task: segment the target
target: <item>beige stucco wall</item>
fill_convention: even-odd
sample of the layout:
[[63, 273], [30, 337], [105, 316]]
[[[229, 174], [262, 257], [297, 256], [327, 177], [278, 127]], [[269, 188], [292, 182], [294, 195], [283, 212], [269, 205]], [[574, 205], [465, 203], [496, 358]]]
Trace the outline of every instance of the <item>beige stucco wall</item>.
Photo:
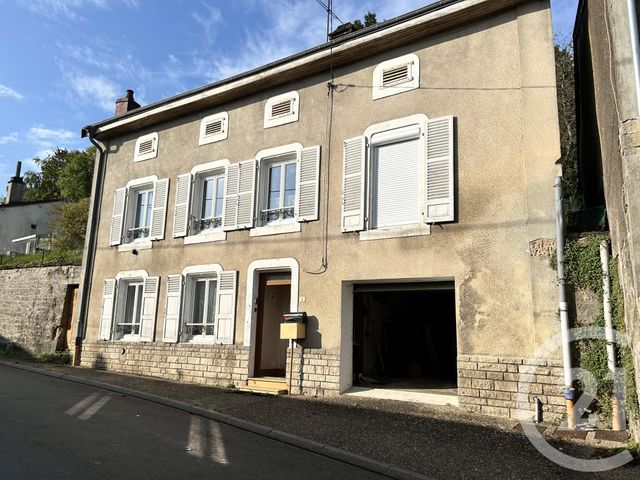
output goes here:
[[[141, 269], [162, 277], [156, 334], [160, 340], [163, 325], [166, 275], [178, 273], [187, 265], [219, 263], [227, 270], [240, 270], [235, 343], [243, 342], [247, 270], [252, 260], [292, 257], [300, 264], [300, 296], [306, 300], [298, 306], [318, 319], [305, 345], [311, 348], [337, 349], [350, 343], [350, 309], [340, 307], [350, 300], [343, 298], [343, 285], [364, 280], [419, 279], [453, 279], [456, 283], [459, 353], [531, 356], [540, 341], [557, 331], [555, 277], [546, 260], [529, 256], [529, 241], [554, 237], [553, 174], [559, 154], [552, 33], [548, 2], [533, 2], [491, 18], [372, 58], [363, 59], [335, 70], [335, 83], [356, 86], [338, 87], [334, 97], [330, 148], [326, 138], [327, 84], [330, 74], [318, 75], [184, 118], [108, 142], [109, 151], [88, 320], [87, 339], [95, 339], [98, 334], [103, 278], [113, 278], [119, 271]], [[342, 140], [363, 134], [369, 125], [420, 113], [433, 117], [452, 115], [456, 118], [457, 182], [457, 223], [433, 226], [431, 235], [361, 242], [357, 234], [341, 234]], [[233, 163], [254, 157], [259, 150], [296, 142], [322, 146], [321, 220], [303, 225], [300, 233], [250, 238], [248, 231], [228, 232], [227, 241], [193, 245], [172, 238], [176, 175], [189, 172], [194, 165], [226, 158]], [[171, 179], [165, 241], [154, 242], [152, 250], [141, 250], [137, 256], [107, 246], [114, 190], [133, 179], [149, 175]], [[375, 64], [407, 53], [416, 53], [420, 58], [421, 89], [373, 101], [370, 87]], [[268, 130], [263, 128], [263, 108], [268, 97], [294, 89], [300, 93], [300, 121]], [[229, 137], [226, 141], [197, 147], [199, 121], [205, 116], [223, 110], [229, 111]], [[133, 164], [135, 138], [152, 130], [160, 133], [158, 158]], [[306, 273], [320, 268], [322, 253], [322, 220], [327, 200], [329, 229], [328, 268], [322, 275]]]

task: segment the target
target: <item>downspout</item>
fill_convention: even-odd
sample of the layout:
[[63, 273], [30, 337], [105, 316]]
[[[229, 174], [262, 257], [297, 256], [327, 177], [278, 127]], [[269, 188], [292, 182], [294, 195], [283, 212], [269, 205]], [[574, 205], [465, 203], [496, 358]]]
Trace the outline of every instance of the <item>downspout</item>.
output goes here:
[[631, 47], [634, 71], [634, 75], [636, 94], [638, 119], [640, 117], [640, 49], [639, 45], [640, 45], [638, 29], [638, 22], [636, 4], [636, 0], [627, 0], [627, 7], [629, 20]]
[[573, 384], [570, 331], [569, 330], [568, 307], [566, 296], [564, 260], [564, 246], [565, 242], [563, 208], [562, 202], [563, 198], [562, 185], [562, 177], [558, 175], [555, 179], [556, 207], [557, 264], [560, 322], [563, 356], [564, 385], [565, 383], [564, 395], [567, 411], [567, 425], [570, 430], [575, 429], [576, 424], [574, 407], [575, 391]]
[[102, 188], [104, 180], [106, 149], [105, 145], [94, 138], [95, 131], [91, 129], [83, 129], [82, 137], [88, 136], [91, 143], [96, 147], [98, 154], [97, 163], [94, 170], [90, 208], [87, 225], [81, 275], [81, 288], [79, 292], [79, 308], [76, 326], [76, 335], [73, 365], [77, 367], [80, 363], [82, 352], [82, 342], [86, 335], [88, 304], [90, 296], [97, 241], [97, 230], [99, 222], [99, 215], [102, 197]]

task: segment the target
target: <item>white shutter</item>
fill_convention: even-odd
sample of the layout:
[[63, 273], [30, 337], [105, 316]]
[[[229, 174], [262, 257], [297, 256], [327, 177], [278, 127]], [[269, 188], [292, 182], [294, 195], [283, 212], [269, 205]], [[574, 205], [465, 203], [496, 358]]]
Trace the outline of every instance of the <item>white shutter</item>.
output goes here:
[[168, 194], [169, 186], [169, 178], [154, 182], [153, 209], [150, 231], [150, 240], [160, 240], [164, 239], [165, 233]]
[[218, 278], [216, 305], [216, 342], [224, 344], [234, 344], [234, 338], [235, 316], [236, 307], [237, 271], [224, 271], [219, 273]]
[[248, 160], [239, 163], [238, 199], [237, 224], [237, 229], [248, 228], [252, 228], [254, 223], [255, 190], [256, 172], [256, 160]]
[[165, 314], [163, 341], [166, 342], [174, 343], [178, 341], [178, 335], [181, 313], [181, 303], [183, 280], [182, 275], [169, 275], [167, 278], [167, 290]]
[[238, 196], [239, 186], [239, 175], [240, 171], [239, 164], [231, 164], [226, 169], [224, 202], [223, 211], [223, 230], [227, 231], [237, 229]]
[[101, 311], [101, 318], [99, 332], [99, 339], [105, 340], [109, 340], [111, 336], [111, 329], [113, 316], [116, 284], [116, 279], [105, 279], [104, 282], [103, 297]]
[[144, 280], [142, 305], [141, 314], [140, 340], [152, 342], [154, 340], [158, 294], [159, 288], [159, 277], [155, 276], [153, 277], [148, 277]]
[[297, 171], [296, 206], [296, 213], [298, 222], [318, 220], [319, 198], [320, 152], [320, 146], [314, 146], [302, 150], [298, 160]]
[[122, 232], [127, 191], [126, 187], [115, 190], [110, 230], [109, 246], [115, 246], [120, 244], [122, 239]]
[[365, 215], [365, 188], [366, 166], [366, 140], [364, 136], [348, 139], [344, 143], [343, 180], [342, 232], [352, 232], [364, 229]]
[[427, 147], [425, 167], [426, 202], [425, 211], [425, 223], [431, 223], [453, 221], [455, 216], [454, 205], [454, 144], [453, 140], [454, 130], [454, 120], [452, 116], [429, 120], [427, 127]]
[[189, 222], [192, 175], [190, 174], [184, 174], [177, 177], [173, 229], [173, 238], [183, 237], [188, 235]]

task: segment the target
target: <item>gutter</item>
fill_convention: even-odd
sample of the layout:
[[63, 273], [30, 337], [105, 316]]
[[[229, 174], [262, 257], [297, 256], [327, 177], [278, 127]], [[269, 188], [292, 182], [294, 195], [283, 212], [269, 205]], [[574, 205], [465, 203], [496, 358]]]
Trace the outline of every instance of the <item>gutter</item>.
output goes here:
[[636, 5], [636, 0], [627, 0], [627, 6], [629, 21], [631, 47], [634, 71], [634, 76], [636, 93], [637, 107], [636, 113], [640, 119], [640, 61], [639, 44], [638, 21]]
[[94, 264], [97, 247], [97, 231], [99, 223], [100, 211], [102, 200], [106, 158], [106, 146], [94, 138], [95, 130], [89, 127], [83, 130], [83, 137], [88, 135], [90, 141], [96, 148], [98, 153], [92, 185], [92, 192], [90, 208], [87, 225], [81, 272], [81, 287], [79, 291], [79, 310], [76, 324], [75, 347], [72, 365], [79, 366], [82, 352], [82, 342], [86, 335], [88, 306], [91, 290]]

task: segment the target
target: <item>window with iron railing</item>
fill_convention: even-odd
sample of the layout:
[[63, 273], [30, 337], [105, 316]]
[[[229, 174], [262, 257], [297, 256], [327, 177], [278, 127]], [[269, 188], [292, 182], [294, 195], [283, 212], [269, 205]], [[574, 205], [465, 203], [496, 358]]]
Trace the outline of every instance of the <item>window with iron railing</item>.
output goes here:
[[198, 216], [194, 216], [192, 226], [194, 235], [212, 230], [219, 229], [222, 225], [222, 216], [224, 196], [224, 174], [201, 176], [196, 181], [201, 182], [197, 191], [200, 192], [200, 200], [196, 199], [196, 205], [199, 207], [194, 209]]
[[132, 195], [135, 202], [135, 211], [133, 212], [131, 225], [126, 232], [127, 241], [132, 242], [139, 239], [143, 239], [149, 237], [151, 223], [152, 219], [154, 195], [153, 189], [144, 190], [132, 191]]
[[122, 321], [116, 323], [116, 339], [126, 339], [127, 336], [136, 336], [140, 334], [141, 315], [143, 295], [143, 282], [125, 282], [124, 300], [124, 307]]
[[294, 219], [295, 215], [296, 173], [297, 164], [295, 160], [289, 160], [270, 164], [268, 167], [266, 195], [266, 200], [261, 211], [261, 222], [263, 225], [281, 222]]
[[185, 341], [192, 341], [205, 340], [214, 338], [215, 332], [215, 312], [216, 290], [217, 284], [216, 277], [187, 277], [187, 301], [190, 302], [186, 309], [185, 321], [182, 330], [182, 336]]

